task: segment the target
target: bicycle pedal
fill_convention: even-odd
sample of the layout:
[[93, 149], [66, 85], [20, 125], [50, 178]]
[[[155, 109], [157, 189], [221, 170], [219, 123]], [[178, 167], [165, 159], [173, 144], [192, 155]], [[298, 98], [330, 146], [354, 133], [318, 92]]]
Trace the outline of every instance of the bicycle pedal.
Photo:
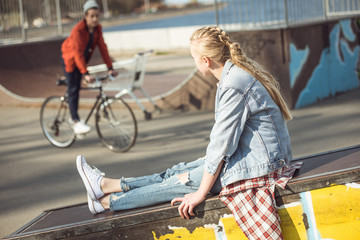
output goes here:
[[80, 139], [84, 139], [86, 136], [86, 134], [76, 134], [76, 138], [80, 140]]

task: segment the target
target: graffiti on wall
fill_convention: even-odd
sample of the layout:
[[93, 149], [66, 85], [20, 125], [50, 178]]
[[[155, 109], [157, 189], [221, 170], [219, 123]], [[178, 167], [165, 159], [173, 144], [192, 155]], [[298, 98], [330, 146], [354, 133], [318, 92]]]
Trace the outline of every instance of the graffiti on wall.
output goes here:
[[[338, 185], [300, 193], [299, 199], [283, 205], [278, 208], [278, 212], [281, 219], [281, 227], [284, 239], [299, 240], [314, 240], [347, 239], [360, 239], [360, 184], [354, 183], [349, 183], [345, 185]], [[236, 223], [232, 214], [226, 214], [219, 219], [219, 224], [210, 224], [198, 227], [194, 231], [189, 231], [186, 227], [176, 226], [167, 226], [173, 233], [158, 236], [152, 231], [154, 240], [190, 239], [227, 240], [245, 240], [247, 239]]]
[[[357, 39], [355, 30], [352, 26], [352, 20], [343, 20], [335, 24], [329, 33], [328, 39], [329, 41], [329, 46], [323, 49], [318, 63], [313, 70], [305, 86], [301, 91], [297, 99], [295, 99], [295, 108], [300, 108], [328, 97], [334, 96], [338, 93], [344, 92], [359, 87], [359, 83], [358, 74], [356, 69], [359, 58], [359, 45], [354, 47], [354, 43], [356, 43]], [[305, 79], [299, 79], [299, 74], [304, 68], [306, 64], [312, 56], [311, 49], [307, 46], [302, 49], [298, 49], [294, 43], [289, 44], [291, 59], [289, 66], [290, 70], [290, 85], [293, 89], [297, 81], [301, 80]]]

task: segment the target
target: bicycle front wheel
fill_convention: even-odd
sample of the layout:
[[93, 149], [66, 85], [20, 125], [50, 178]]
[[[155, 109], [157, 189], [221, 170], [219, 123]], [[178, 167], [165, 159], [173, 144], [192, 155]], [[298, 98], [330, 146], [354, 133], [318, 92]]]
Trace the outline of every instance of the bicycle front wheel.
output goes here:
[[103, 144], [111, 150], [115, 152], [125, 152], [129, 150], [135, 143], [137, 136], [137, 122], [135, 116], [133, 112], [126, 102], [125, 102], [120, 98], [109, 98], [98, 106], [95, 118], [96, 122], [96, 127], [98, 135]]
[[75, 135], [71, 124], [69, 121], [70, 117], [68, 105], [66, 100], [64, 97], [52, 96], [46, 99], [42, 105], [40, 113], [40, 122], [43, 133], [50, 143], [57, 147], [64, 148], [70, 146], [75, 140]]

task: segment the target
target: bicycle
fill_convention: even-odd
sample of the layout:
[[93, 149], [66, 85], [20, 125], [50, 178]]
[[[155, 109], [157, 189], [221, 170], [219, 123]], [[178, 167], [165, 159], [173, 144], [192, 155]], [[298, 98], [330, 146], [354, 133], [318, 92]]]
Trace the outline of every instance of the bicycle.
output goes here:
[[[101, 141], [106, 147], [115, 152], [126, 152], [134, 145], [137, 137], [137, 122], [134, 114], [130, 107], [122, 98], [116, 97], [108, 97], [103, 90], [101, 82], [108, 79], [112, 76], [107, 76], [101, 78], [97, 77], [93, 87], [81, 87], [81, 90], [98, 90], [99, 92], [95, 102], [86, 118], [85, 123], [88, 122], [95, 109], [95, 121], [97, 133]], [[77, 136], [73, 131], [67, 98], [67, 93], [62, 96], [51, 96], [45, 99], [41, 107], [40, 116], [40, 124], [43, 132], [48, 141], [53, 145], [60, 148], [66, 148], [73, 144], [77, 138], [82, 138], [83, 136]], [[60, 79], [55, 82], [57, 86], [67, 86], [65, 79]]]

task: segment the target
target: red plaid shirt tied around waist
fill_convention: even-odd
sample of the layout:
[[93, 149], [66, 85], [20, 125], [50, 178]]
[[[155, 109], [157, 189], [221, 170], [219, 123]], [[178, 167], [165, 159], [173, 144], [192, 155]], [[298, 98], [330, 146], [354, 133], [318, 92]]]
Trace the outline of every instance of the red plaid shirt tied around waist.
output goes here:
[[220, 193], [219, 198], [230, 210], [232, 212], [237, 223], [249, 240], [267, 239], [265, 240], [272, 239], [276, 240], [283, 239], [280, 227], [280, 219], [277, 213], [274, 192], [276, 185], [284, 189], [288, 181], [293, 177], [295, 170], [301, 168], [302, 162], [294, 162], [267, 175], [251, 179], [241, 180], [224, 187]]

